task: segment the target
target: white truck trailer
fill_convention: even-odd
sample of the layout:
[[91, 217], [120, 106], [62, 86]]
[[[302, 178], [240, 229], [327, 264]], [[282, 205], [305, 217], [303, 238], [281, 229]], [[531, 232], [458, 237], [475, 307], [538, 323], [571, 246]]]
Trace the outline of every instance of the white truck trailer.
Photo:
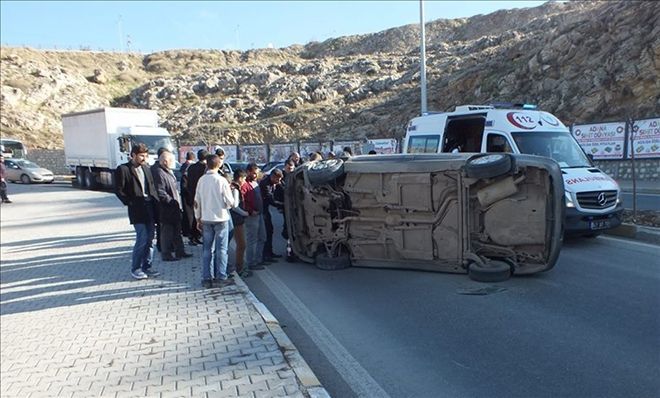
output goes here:
[[62, 115], [66, 164], [75, 176], [74, 183], [82, 188], [93, 189], [99, 186], [114, 187], [114, 171], [119, 164], [126, 163], [130, 158], [131, 147], [135, 144], [144, 143], [149, 149], [148, 164], [153, 164], [156, 160], [156, 155], [159, 148], [164, 147], [174, 152], [174, 148], [168, 131], [158, 126], [158, 116], [156, 111], [152, 110], [116, 108], [104, 108]]

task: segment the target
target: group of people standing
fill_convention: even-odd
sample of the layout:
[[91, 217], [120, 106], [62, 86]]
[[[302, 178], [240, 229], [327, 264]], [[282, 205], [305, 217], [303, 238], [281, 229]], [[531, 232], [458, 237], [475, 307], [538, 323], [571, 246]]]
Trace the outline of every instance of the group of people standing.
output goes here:
[[[122, 203], [127, 206], [129, 219], [136, 232], [131, 265], [131, 276], [136, 279], [144, 279], [160, 275], [152, 266], [154, 251], [153, 241], [156, 234], [163, 261], [176, 261], [193, 255], [185, 252], [182, 235], [187, 236], [190, 245], [202, 244], [202, 286], [209, 287], [225, 283], [236, 274], [246, 277], [250, 276], [253, 270], [258, 270], [282, 256], [273, 252], [273, 226], [270, 206], [283, 211], [284, 206], [283, 183], [284, 174], [292, 171], [300, 162], [300, 156], [294, 152], [286, 162], [284, 171], [277, 169], [260, 179], [260, 168], [254, 163], [249, 164], [245, 170], [239, 169], [230, 176], [223, 171], [224, 153], [220, 148], [213, 155], [204, 150], [197, 151], [197, 162], [193, 163], [195, 154], [190, 151], [180, 169], [182, 175], [179, 188], [173, 172], [175, 161], [172, 153], [163, 148], [159, 152], [159, 160], [151, 168], [147, 166], [148, 148], [143, 144], [135, 144], [131, 151], [131, 160], [117, 168], [115, 175], [116, 194]], [[236, 242], [235, 263], [228, 265], [228, 248], [231, 238]]]

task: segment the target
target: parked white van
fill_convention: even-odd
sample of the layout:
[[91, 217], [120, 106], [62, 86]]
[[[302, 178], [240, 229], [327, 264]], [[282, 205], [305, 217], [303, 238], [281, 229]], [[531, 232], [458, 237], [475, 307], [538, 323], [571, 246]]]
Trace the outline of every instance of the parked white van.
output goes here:
[[538, 110], [533, 105], [495, 104], [491, 105], [469, 105], [457, 106], [454, 112], [426, 114], [412, 119], [408, 124], [403, 147], [403, 153], [468, 152], [505, 152], [529, 154], [552, 158], [560, 165], [564, 179], [566, 209], [565, 230], [568, 234], [596, 236], [603, 230], [618, 226], [621, 222], [623, 210], [618, 183], [593, 165], [591, 158], [587, 156], [564, 124], [550, 113]]

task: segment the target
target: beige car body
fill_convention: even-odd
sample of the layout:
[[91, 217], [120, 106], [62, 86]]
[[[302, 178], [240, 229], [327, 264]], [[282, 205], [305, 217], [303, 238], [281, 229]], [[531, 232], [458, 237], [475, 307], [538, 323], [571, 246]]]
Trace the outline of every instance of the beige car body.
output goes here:
[[[457, 273], [468, 273], [471, 265], [487, 270], [490, 263], [507, 264], [511, 274], [530, 274], [548, 270], [555, 264], [561, 245], [564, 193], [561, 172], [557, 164], [549, 159], [526, 155], [496, 154], [426, 154], [422, 155], [387, 155], [355, 157], [340, 164], [336, 160], [304, 164], [289, 175], [286, 181], [285, 213], [293, 252], [304, 261], [339, 268], [347, 265], [386, 268], [404, 268]], [[507, 158], [510, 165], [488, 170], [487, 162], [495, 157]], [[478, 168], [476, 175], [495, 174], [487, 177], [475, 177], [474, 167]]]

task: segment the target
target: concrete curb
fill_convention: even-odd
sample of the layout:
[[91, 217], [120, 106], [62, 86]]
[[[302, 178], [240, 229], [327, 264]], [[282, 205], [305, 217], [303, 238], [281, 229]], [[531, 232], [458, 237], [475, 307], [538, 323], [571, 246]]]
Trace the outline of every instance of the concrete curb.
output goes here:
[[636, 225], [632, 224], [624, 223], [617, 227], [604, 232], [606, 235], [622, 237], [636, 240], [658, 245], [660, 245], [660, 228], [656, 228]]
[[297, 349], [280, 326], [279, 322], [267, 308], [264, 304], [260, 302], [245, 283], [239, 276], [235, 276], [234, 279], [236, 286], [243, 291], [250, 302], [259, 313], [264, 320], [269, 330], [275, 339], [286, 360], [290, 365], [300, 384], [306, 390], [307, 394], [310, 398], [330, 398], [330, 396]]

